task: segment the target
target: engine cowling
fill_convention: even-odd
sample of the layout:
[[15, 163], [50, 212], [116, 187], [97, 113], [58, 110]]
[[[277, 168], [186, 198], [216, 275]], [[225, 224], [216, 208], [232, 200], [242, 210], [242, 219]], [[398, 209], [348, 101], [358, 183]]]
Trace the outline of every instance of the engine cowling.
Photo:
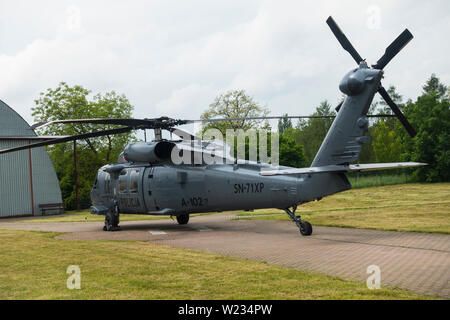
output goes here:
[[175, 146], [175, 144], [171, 142], [167, 141], [161, 141], [157, 142], [143, 142], [131, 143], [127, 145], [125, 149], [123, 154], [126, 160], [130, 162], [147, 162], [153, 164], [159, 163], [166, 162], [170, 161], [172, 150]]

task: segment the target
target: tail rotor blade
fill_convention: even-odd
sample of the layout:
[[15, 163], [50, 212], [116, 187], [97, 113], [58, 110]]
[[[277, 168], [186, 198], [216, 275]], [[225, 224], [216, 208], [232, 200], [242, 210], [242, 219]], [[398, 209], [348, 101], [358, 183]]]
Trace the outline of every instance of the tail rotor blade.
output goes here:
[[385, 88], [381, 86], [378, 90], [378, 92], [383, 98], [403, 125], [410, 136], [413, 137], [417, 134], [415, 130], [408, 121], [399, 108], [394, 102], [391, 98]]
[[341, 45], [345, 50], [349, 52], [358, 65], [363, 60], [359, 54], [339, 27], [330, 15], [326, 21], [326, 22], [329, 26], [331, 30]]
[[373, 68], [382, 70], [392, 59], [394, 57], [413, 39], [413, 36], [408, 29], [405, 29], [386, 49], [384, 55], [378, 60], [376, 64], [372, 66]]

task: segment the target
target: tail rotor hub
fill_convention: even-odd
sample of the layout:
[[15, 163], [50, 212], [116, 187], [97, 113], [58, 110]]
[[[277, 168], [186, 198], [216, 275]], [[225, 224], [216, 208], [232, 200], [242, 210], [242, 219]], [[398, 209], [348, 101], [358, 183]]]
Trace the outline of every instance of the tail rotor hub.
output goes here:
[[[376, 64], [372, 65], [372, 69], [368, 69], [366, 62], [362, 58], [336, 23], [331, 16], [326, 21], [335, 36], [343, 48], [345, 50], [350, 54], [359, 66], [359, 67], [346, 74], [340, 83], [339, 88], [343, 93], [349, 96], [354, 96], [359, 94], [364, 91], [366, 81], [370, 81], [370, 77], [367, 77], [367, 71], [382, 72], [383, 68], [400, 52], [413, 37], [407, 28], [387, 47], [382, 57], [378, 60]], [[390, 97], [388, 93], [380, 83], [378, 90], [378, 92], [390, 107], [412, 138], [416, 135], [416, 131], [414, 129], [409, 123], [399, 108]], [[336, 109], [339, 110], [340, 106]]]

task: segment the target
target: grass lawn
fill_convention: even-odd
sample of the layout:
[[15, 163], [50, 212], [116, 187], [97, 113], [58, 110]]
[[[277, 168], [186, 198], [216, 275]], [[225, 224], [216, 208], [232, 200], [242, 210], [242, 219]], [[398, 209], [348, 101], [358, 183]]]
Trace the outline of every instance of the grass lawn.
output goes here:
[[[315, 225], [345, 227], [400, 231], [430, 232], [450, 234], [450, 183], [421, 184], [420, 183], [383, 186], [349, 190], [341, 193], [324, 198], [320, 201], [307, 203], [298, 207], [297, 212], [304, 219]], [[240, 219], [267, 219], [288, 220], [288, 216], [282, 211], [275, 209], [251, 212], [241, 212], [237, 215], [246, 216], [252, 215], [254, 217]]]
[[353, 189], [360, 188], [390, 185], [410, 183], [413, 182], [418, 182], [413, 180], [416, 178], [410, 175], [405, 172], [396, 174], [389, 171], [392, 170], [384, 170], [379, 171], [375, 174], [372, 172], [364, 172], [360, 173], [356, 172], [347, 174], [347, 178], [348, 178], [351, 184]]
[[[403, 290], [383, 288], [376, 290], [368, 290], [364, 282], [344, 280], [340, 278], [300, 271], [267, 264], [195, 251], [168, 247], [147, 242], [127, 241], [67, 241], [54, 239], [55, 233], [24, 231], [0, 230], [1, 251], [0, 268], [0, 299], [421, 299], [426, 298]], [[69, 265], [78, 265], [81, 270], [81, 290], [70, 290], [66, 288], [67, 275], [66, 270]]]

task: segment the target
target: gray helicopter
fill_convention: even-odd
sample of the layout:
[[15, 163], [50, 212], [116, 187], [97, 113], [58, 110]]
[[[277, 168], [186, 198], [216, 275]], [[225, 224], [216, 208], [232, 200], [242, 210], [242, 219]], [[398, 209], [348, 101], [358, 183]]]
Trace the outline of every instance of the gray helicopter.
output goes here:
[[[249, 119], [273, 119], [277, 117], [197, 120], [181, 120], [164, 117], [149, 119], [67, 119], [35, 124], [32, 128], [59, 123], [81, 123], [122, 125], [118, 128], [65, 137], [0, 151], [4, 153], [53, 144], [144, 129], [155, 129], [155, 139], [150, 142], [129, 143], [116, 163], [106, 165], [99, 169], [91, 193], [91, 214], [105, 215], [104, 231], [119, 230], [119, 214], [139, 214], [175, 216], [179, 224], [188, 224], [190, 213], [215, 212], [237, 210], [251, 210], [265, 208], [282, 208], [296, 224], [301, 234], [306, 236], [312, 234], [312, 225], [295, 214], [298, 205], [325, 197], [352, 188], [345, 172], [387, 169], [421, 166], [426, 164], [413, 162], [364, 164], [353, 164], [359, 157], [363, 144], [370, 139], [366, 136], [368, 128], [368, 111], [376, 91], [380, 94], [413, 138], [416, 133], [382, 85], [383, 69], [391, 60], [413, 37], [407, 29], [388, 46], [383, 56], [371, 67], [364, 61], [330, 16], [326, 22], [344, 49], [349, 52], [358, 65], [344, 76], [339, 85], [341, 92], [347, 96], [336, 109], [338, 113], [310, 167], [306, 168], [272, 167], [268, 164], [237, 159], [230, 156], [230, 147], [225, 143], [218, 141], [205, 141], [175, 127], [199, 121], [227, 121]], [[211, 164], [204, 161], [178, 164], [173, 162], [173, 154], [183, 154], [193, 158], [206, 153], [222, 160]], [[177, 140], [162, 139], [162, 129], [180, 136]]]

